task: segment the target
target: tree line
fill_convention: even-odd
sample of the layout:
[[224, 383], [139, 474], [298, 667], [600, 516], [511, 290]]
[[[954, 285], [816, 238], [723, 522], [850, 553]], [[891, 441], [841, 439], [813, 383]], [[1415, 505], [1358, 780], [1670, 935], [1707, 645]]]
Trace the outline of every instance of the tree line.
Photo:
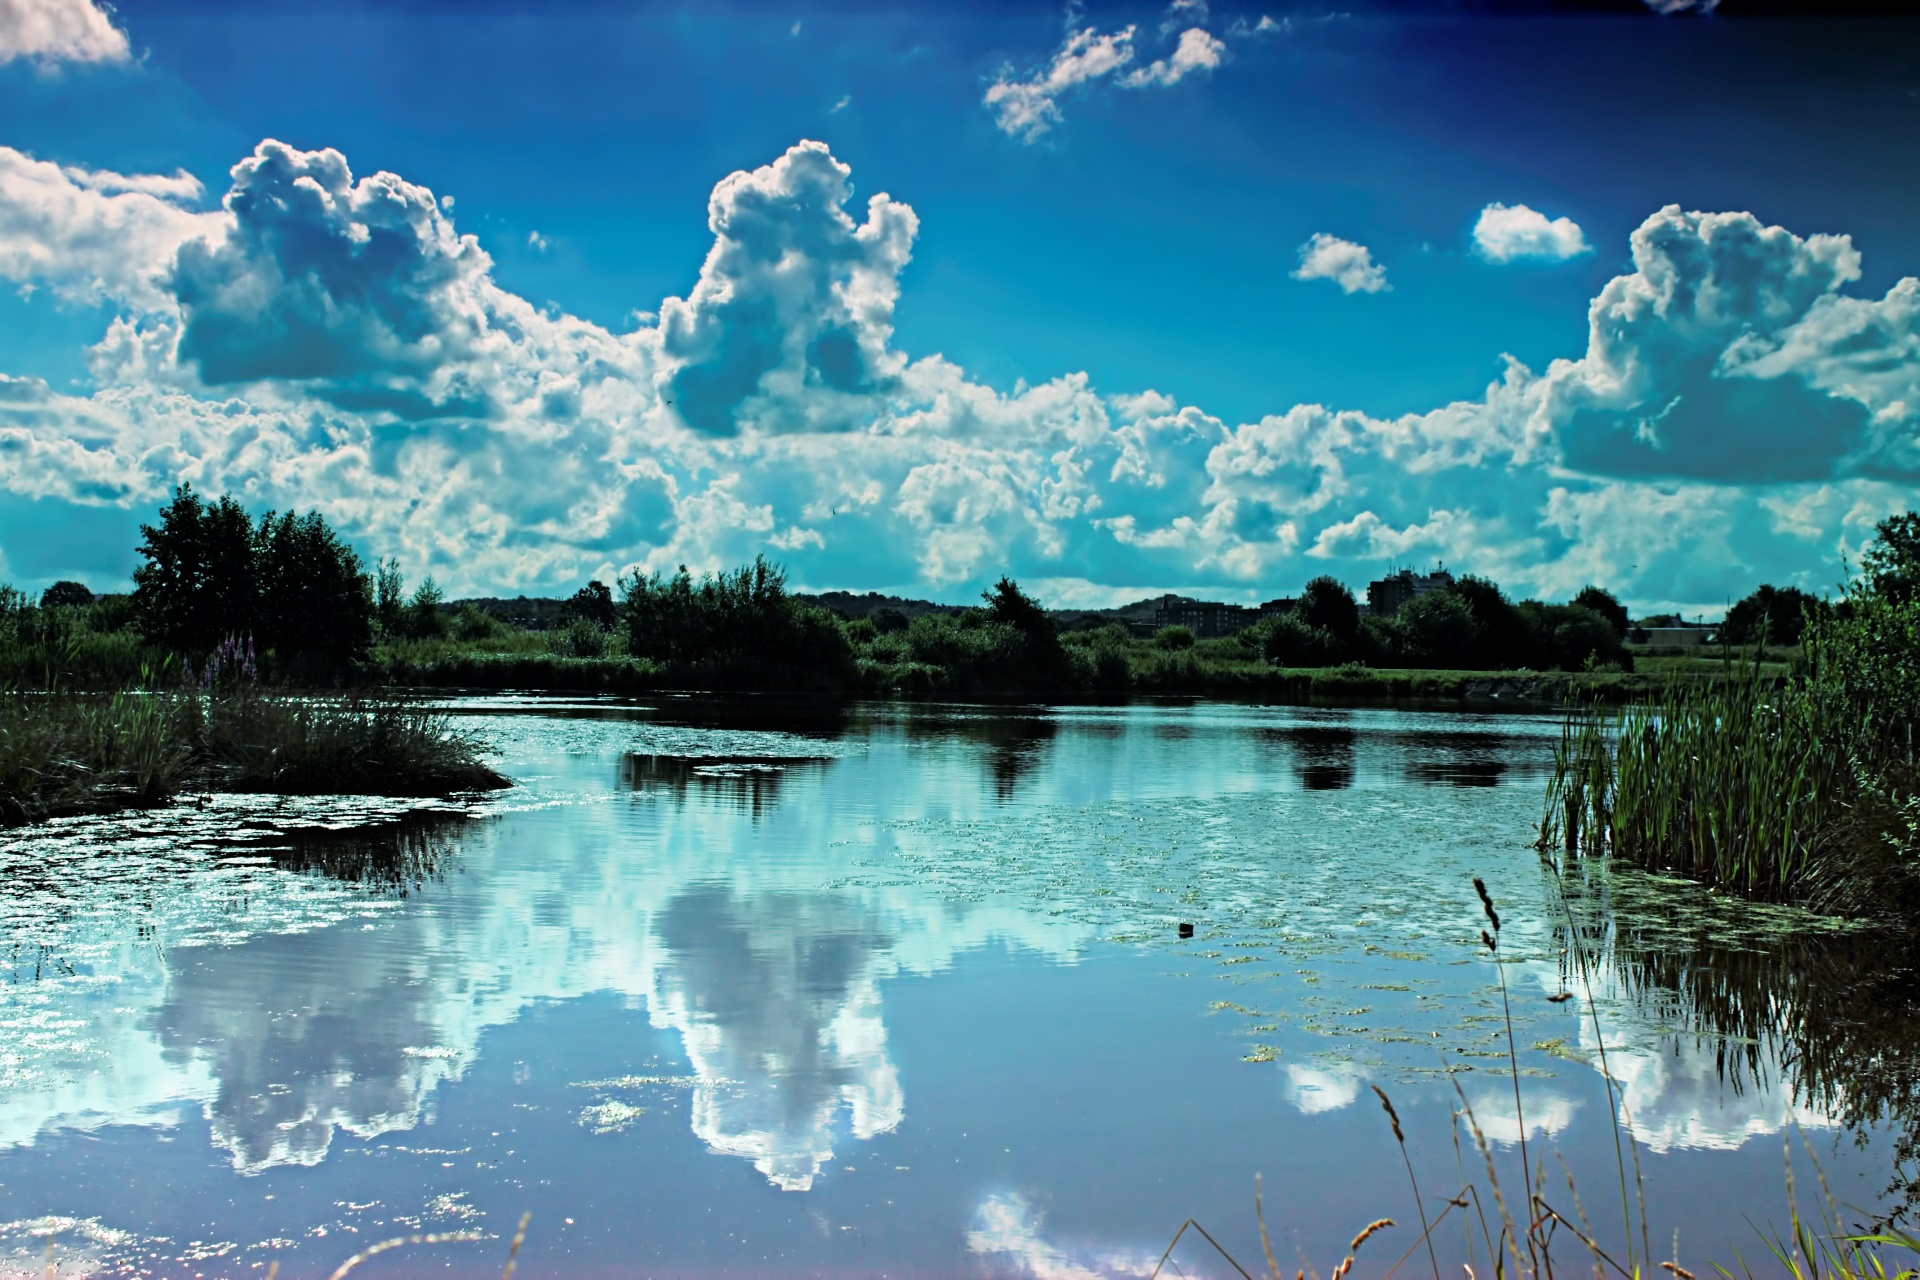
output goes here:
[[[675, 682], [723, 687], [865, 687], [880, 670], [892, 687], [967, 690], [1133, 687], [1143, 657], [1131, 633], [1117, 624], [1065, 632], [1040, 604], [1003, 576], [975, 608], [907, 618], [890, 609], [867, 617], [845, 617], [793, 596], [781, 567], [762, 557], [740, 568], [697, 578], [687, 570], [589, 582], [559, 607], [566, 626], [548, 644], [558, 658], [627, 657], [650, 665]], [[58, 648], [57, 615], [91, 609], [100, 632], [130, 626], [146, 644], [193, 662], [243, 653], [275, 679], [322, 683], [364, 675], [377, 641], [493, 641], [513, 630], [471, 605], [452, 610], [431, 576], [409, 591], [397, 560], [367, 564], [318, 513], [268, 512], [254, 520], [231, 494], [211, 501], [183, 484], [142, 533], [132, 596], [97, 604], [83, 585], [59, 582], [45, 593], [41, 621], [28, 620], [25, 598], [5, 597], [6, 628]], [[1187, 660], [1257, 659], [1276, 666], [1499, 670], [1630, 669], [1634, 626], [1619, 599], [1592, 585], [1564, 604], [1512, 599], [1487, 578], [1468, 575], [1410, 600], [1390, 617], [1366, 613], [1346, 586], [1328, 575], [1309, 582], [1287, 614], [1262, 620], [1229, 641], [1205, 641]], [[1728, 643], [1793, 645], [1807, 624], [1839, 607], [1795, 589], [1768, 585], [1732, 606], [1719, 632]], [[1861, 571], [1887, 598], [1911, 598], [1920, 589], [1910, 565], [1920, 560], [1920, 513], [1885, 521]], [[1195, 649], [1193, 638], [1176, 627], [1160, 637], [1159, 651]]]

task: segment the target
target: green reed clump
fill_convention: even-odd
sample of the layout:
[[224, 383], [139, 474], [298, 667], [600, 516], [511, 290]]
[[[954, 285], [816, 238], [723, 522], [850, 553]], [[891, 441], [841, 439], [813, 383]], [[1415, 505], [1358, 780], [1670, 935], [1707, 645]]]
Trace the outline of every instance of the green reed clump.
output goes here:
[[484, 762], [481, 742], [455, 729], [449, 716], [408, 700], [390, 696], [325, 698], [270, 696], [242, 690], [206, 699], [200, 747], [210, 776], [226, 789], [296, 794], [362, 794], [424, 796], [506, 787], [509, 781]]
[[180, 784], [192, 761], [191, 719], [185, 698], [175, 694], [128, 691], [107, 694], [6, 691], [0, 694], [0, 825], [11, 825], [65, 814], [164, 802]]
[[1754, 659], [1729, 660], [1727, 678], [1713, 684], [1669, 687], [1662, 699], [1609, 712], [1589, 707], [1570, 714], [1557, 749], [1539, 840], [1542, 847], [1589, 855], [1609, 854], [1648, 868], [1672, 871], [1748, 897], [1911, 922], [1920, 895], [1920, 637], [1920, 600], [1890, 595], [1863, 579], [1830, 613], [1809, 617], [1800, 668], [1783, 679], [1767, 679]]

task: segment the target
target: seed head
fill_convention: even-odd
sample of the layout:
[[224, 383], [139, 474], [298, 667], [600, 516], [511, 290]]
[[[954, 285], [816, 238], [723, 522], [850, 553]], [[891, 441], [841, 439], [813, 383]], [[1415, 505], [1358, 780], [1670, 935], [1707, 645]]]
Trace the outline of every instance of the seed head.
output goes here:
[[1474, 876], [1473, 883], [1474, 887], [1483, 907], [1483, 911], [1490, 923], [1494, 932], [1498, 932], [1501, 926], [1495, 907], [1482, 879]]
[[1404, 1137], [1399, 1118], [1395, 1109], [1386, 1094], [1376, 1085], [1369, 1085], [1379, 1098], [1383, 1109], [1389, 1117], [1392, 1131], [1397, 1141], [1404, 1145]]

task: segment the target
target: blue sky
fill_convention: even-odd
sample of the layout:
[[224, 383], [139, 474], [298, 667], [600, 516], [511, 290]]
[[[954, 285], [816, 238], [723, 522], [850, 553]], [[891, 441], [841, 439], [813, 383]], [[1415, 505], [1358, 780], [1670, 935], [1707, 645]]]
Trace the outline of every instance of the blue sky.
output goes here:
[[1915, 25], [1879, 20], [1545, 6], [970, 6], [322, 5], [20, 0], [0, 34], [0, 454], [0, 577], [124, 582], [138, 526], [181, 479], [264, 508], [321, 508], [364, 550], [465, 592], [567, 592], [587, 577], [776, 556], [801, 584], [964, 598], [1007, 571], [1059, 603], [1108, 603], [1168, 589], [1243, 600], [1285, 593], [1325, 571], [1359, 584], [1390, 565], [1443, 562], [1552, 599], [1599, 580], [1643, 608], [1713, 609], [1764, 580], [1827, 588], [1879, 518], [1912, 505], [1920, 446], [1920, 254], [1912, 144], [1920, 114]]

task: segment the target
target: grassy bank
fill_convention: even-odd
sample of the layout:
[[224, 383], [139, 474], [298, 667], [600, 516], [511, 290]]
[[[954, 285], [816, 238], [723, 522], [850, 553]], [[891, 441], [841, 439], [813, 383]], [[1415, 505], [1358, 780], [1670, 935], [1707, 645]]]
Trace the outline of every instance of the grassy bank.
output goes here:
[[246, 689], [223, 693], [127, 690], [111, 693], [65, 691], [0, 694], [0, 826], [64, 815], [163, 804], [184, 792], [209, 790], [426, 796], [503, 787], [508, 781], [484, 762], [482, 744], [455, 730], [448, 718], [396, 697], [303, 698]]
[[1541, 828], [1541, 846], [1581, 855], [1610, 855], [1647, 868], [1675, 872], [1740, 895], [1911, 926], [1920, 918], [1920, 739], [1920, 601], [1883, 594], [1862, 583], [1833, 614], [1810, 625], [1802, 664], [1786, 678], [1772, 678], [1755, 664], [1739, 667], [1729, 679], [1706, 685], [1669, 684], [1658, 699], [1614, 710], [1588, 709], [1570, 716], [1559, 745]]

